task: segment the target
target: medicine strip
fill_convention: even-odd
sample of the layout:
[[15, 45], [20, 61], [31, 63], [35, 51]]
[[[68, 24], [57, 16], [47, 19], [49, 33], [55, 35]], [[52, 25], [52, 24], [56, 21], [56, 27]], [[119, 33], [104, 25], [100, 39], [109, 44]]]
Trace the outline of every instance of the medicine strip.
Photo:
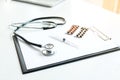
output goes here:
[[81, 38], [85, 35], [84, 34], [88, 31], [88, 28], [86, 28], [82, 27], [80, 31], [76, 36], [76, 37]]
[[72, 26], [67, 32], [68, 35], [71, 35], [77, 30], [79, 26], [77, 25], [72, 25]]
[[99, 37], [103, 40], [105, 41], [110, 40], [112, 39], [105, 34], [99, 30], [95, 27], [91, 27], [90, 29], [95, 33], [96, 33], [98, 37]]

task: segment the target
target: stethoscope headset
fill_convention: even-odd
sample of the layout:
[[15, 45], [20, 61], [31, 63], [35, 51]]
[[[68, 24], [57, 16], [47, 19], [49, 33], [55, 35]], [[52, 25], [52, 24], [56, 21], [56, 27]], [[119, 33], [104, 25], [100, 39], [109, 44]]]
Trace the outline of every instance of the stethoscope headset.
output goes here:
[[[13, 33], [14, 36], [19, 38], [24, 41], [24, 42], [28, 44], [36, 47], [42, 48], [44, 49], [40, 52], [45, 56], [50, 56], [56, 53], [55, 52], [54, 49], [53, 51], [54, 45], [51, 43], [49, 43], [45, 45], [39, 44], [32, 42], [29, 41], [20, 35], [16, 33], [20, 28], [28, 28], [26, 27], [25, 26], [31, 23], [39, 23], [44, 25], [46, 25], [39, 28], [31, 27], [32, 28], [38, 29], [47, 30], [55, 28], [60, 25], [64, 25], [66, 22], [64, 18], [62, 17], [51, 16], [49, 17], [44, 17], [36, 18], [26, 22], [22, 23], [15, 23], [10, 26], [16, 27], [16, 28]], [[54, 20], [61, 21], [59, 22], [55, 22]], [[36, 22], [39, 21], [40, 20], [40, 22]]]

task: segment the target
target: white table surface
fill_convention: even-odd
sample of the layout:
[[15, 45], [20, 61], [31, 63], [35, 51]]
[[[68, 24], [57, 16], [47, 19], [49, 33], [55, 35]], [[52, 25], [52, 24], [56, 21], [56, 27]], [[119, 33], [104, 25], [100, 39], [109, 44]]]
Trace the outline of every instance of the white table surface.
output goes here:
[[[120, 18], [118, 15], [105, 10], [97, 6], [95, 6], [91, 4], [81, 0], [66, 0], [66, 1], [52, 8], [47, 8], [39, 6], [27, 4], [6, 0], [0, 0], [0, 80], [48, 80], [75, 80], [73, 79], [82, 80], [120, 80], [120, 51], [96, 57], [80, 61], [75, 62], [68, 64], [59, 66], [52, 68], [47, 69], [23, 75], [21, 71], [20, 65], [18, 59], [13, 41], [11, 37], [12, 35], [12, 30], [9, 25], [13, 23], [19, 22], [23, 22], [34, 18], [45, 16], [61, 16], [66, 18], [67, 22], [67, 24], [78, 24], [84, 26], [106, 26], [113, 27], [116, 29], [116, 33], [114, 33], [118, 39], [116, 39], [119, 44], [119, 38], [120, 40], [119, 34], [120, 34], [119, 30], [120, 24]], [[71, 1], [71, 5], [70, 2]]]

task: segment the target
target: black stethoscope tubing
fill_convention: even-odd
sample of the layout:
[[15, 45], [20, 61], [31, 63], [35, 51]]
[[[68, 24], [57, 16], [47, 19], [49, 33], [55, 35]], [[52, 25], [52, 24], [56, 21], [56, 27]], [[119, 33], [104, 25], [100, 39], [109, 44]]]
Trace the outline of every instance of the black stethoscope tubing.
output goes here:
[[[58, 16], [40, 17], [40, 18], [36, 18], [24, 23], [21, 23], [21, 26], [18, 27], [18, 26], [16, 30], [13, 31], [15, 32], [20, 29], [21, 27], [24, 27], [26, 25], [30, 23], [38, 20], [48, 20], [48, 19], [56, 19], [56, 20], [59, 19], [60, 21], [62, 21], [61, 23], [57, 23], [52, 21], [45, 21], [45, 22], [52, 23], [56, 25], [64, 25], [66, 23], [66, 20], [63, 17], [57, 17]], [[46, 30], [46, 29], [52, 29], [52, 28], [45, 28], [44, 30]], [[54, 26], [53, 28], [55, 28]], [[43, 22], [44, 22], [44, 21]], [[14, 25], [13, 25], [14, 26]]]
[[[39, 28], [45, 30], [52, 29], [58, 26], [59, 25], [63, 25], [67, 22], [66, 21], [63, 17], [49, 16], [51, 17], [44, 17], [36, 18], [24, 23], [20, 23], [21, 25], [19, 26], [15, 26], [18, 28], [15, 29], [13, 33], [14, 33], [14, 36], [18, 37], [28, 44], [31, 45], [41, 48], [45, 48], [45, 50], [43, 50], [43, 52], [44, 54], [42, 55], [49, 56], [54, 54], [54, 52], [50, 50], [51, 48], [48, 49], [48, 48], [44, 46], [49, 45], [50, 48], [52, 45], [52, 47], [55, 45], [48, 43], [50, 44], [45, 44], [47, 45], [43, 46], [40, 44], [34, 43], [29, 41], [20, 35], [15, 32], [17, 31], [21, 28], [28, 24], [38, 20], [47, 20], [45, 21], [43, 21], [43, 22], [55, 24], [57, 26], [51, 27], [45, 27]], [[47, 21], [49, 19], [53, 20], [54, 19], [62, 21], [62, 22], [57, 23], [52, 21]], [[15, 27], [14, 25], [16, 24], [11, 25]], [[50, 54], [45, 54], [48, 53]], [[19, 24], [19, 23], [18, 23], [18, 24]]]

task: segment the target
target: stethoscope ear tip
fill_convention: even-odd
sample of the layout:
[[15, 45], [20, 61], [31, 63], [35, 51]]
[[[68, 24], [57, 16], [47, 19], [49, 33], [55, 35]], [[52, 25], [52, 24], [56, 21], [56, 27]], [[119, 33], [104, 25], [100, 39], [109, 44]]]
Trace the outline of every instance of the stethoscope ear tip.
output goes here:
[[43, 51], [42, 49], [42, 54], [45, 56], [50, 56], [55, 54], [55, 51], [53, 51], [48, 49], [44, 49]]

